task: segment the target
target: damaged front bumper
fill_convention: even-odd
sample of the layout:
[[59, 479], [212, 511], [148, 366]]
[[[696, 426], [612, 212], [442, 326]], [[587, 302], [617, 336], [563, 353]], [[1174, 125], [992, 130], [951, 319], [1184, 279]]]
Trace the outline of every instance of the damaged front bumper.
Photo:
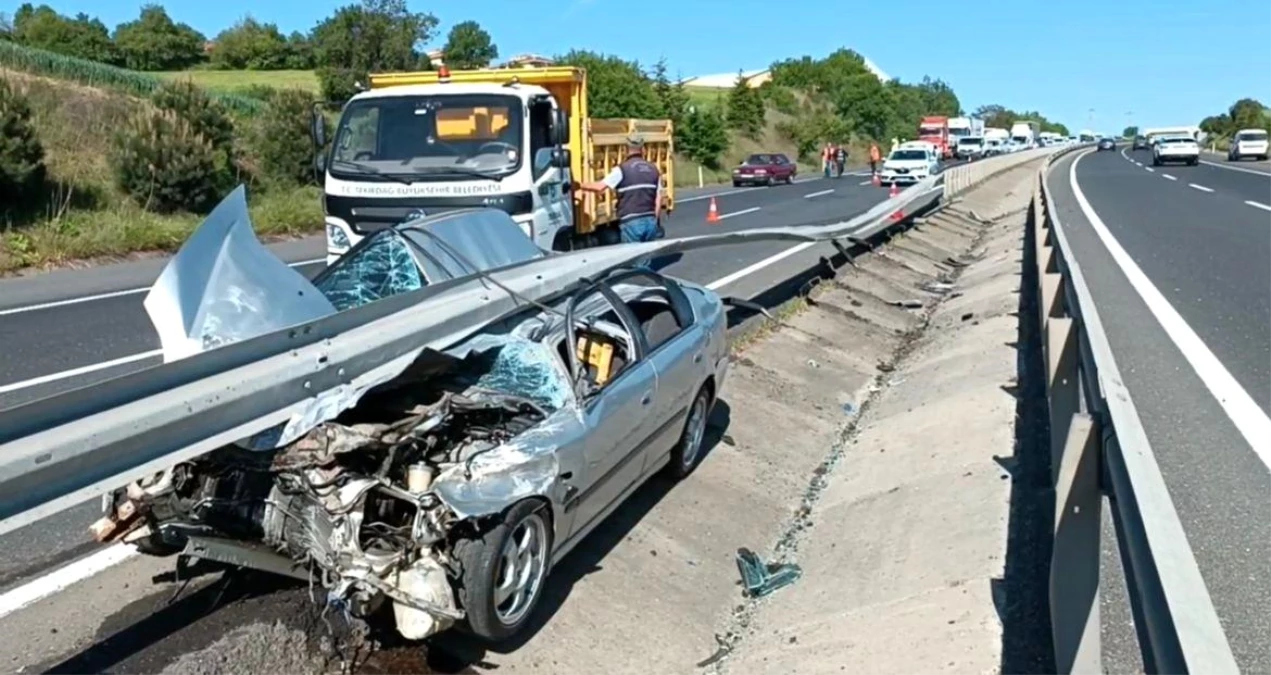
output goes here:
[[100, 541], [128, 541], [150, 555], [180, 554], [292, 576], [325, 588], [327, 603], [355, 616], [366, 616], [390, 601], [398, 630], [407, 639], [422, 639], [448, 628], [465, 617], [455, 589], [463, 584], [463, 570], [451, 553], [460, 540], [479, 536], [483, 520], [526, 498], [553, 494], [559, 472], [556, 450], [578, 416], [563, 375], [542, 344], [512, 336], [479, 336], [454, 353], [427, 355], [396, 380], [367, 395], [360, 404], [281, 447], [245, 440], [132, 484], [115, 494], [93, 532]]

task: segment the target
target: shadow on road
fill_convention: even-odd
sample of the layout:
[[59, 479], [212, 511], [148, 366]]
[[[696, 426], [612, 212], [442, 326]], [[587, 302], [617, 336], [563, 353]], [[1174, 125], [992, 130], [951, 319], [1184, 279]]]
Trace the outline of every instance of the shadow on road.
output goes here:
[[1054, 491], [1051, 482], [1048, 411], [1045, 392], [1045, 373], [1038, 320], [1038, 278], [1030, 210], [1024, 245], [1023, 271], [1017, 312], [1018, 338], [1012, 345], [1017, 351], [1017, 384], [1001, 387], [1016, 398], [1015, 433], [1015, 456], [995, 458], [1012, 478], [1007, 551], [1004, 578], [993, 580], [993, 596], [1004, 629], [1000, 672], [1013, 674], [1054, 673], [1055, 669], [1049, 615], [1049, 579], [1052, 543]]

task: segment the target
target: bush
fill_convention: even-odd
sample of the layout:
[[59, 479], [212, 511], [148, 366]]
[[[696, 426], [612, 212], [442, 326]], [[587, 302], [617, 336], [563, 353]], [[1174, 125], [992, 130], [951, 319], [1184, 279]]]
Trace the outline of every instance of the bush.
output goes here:
[[321, 68], [316, 71], [322, 96], [325, 101], [342, 104], [358, 92], [357, 82], [369, 87], [368, 74], [364, 71], [340, 68]]
[[232, 147], [234, 136], [234, 125], [225, 108], [190, 80], [181, 80], [165, 83], [155, 90], [150, 100], [156, 108], [174, 113], [188, 123], [196, 134], [203, 136], [216, 150], [224, 152], [226, 163], [232, 158]]
[[6, 80], [0, 80], [0, 209], [7, 211], [12, 207], [30, 206], [35, 195], [39, 193], [45, 178], [44, 150], [31, 121], [31, 111], [25, 96], [11, 87]]
[[290, 185], [303, 185], [313, 181], [313, 150], [309, 132], [309, 116], [313, 101], [311, 95], [299, 90], [283, 90], [276, 93], [266, 110], [257, 118], [252, 139], [252, 149], [264, 178], [269, 182]]
[[184, 210], [202, 213], [216, 203], [224, 173], [219, 163], [219, 152], [210, 141], [196, 130], [193, 124], [171, 110], [142, 111], [133, 118], [127, 128], [115, 136], [110, 156], [110, 161], [117, 185], [137, 203], [147, 210], [162, 213]]

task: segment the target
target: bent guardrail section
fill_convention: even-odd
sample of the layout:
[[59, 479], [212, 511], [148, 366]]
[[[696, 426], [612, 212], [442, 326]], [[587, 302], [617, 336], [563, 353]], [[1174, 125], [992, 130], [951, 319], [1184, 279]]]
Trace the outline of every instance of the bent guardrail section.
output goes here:
[[1132, 400], [1120, 374], [1091, 295], [1054, 212], [1045, 178], [1054, 157], [1040, 169], [1030, 205], [1039, 287], [1039, 312], [1050, 428], [1051, 469], [1055, 493], [1055, 526], [1049, 585], [1053, 642], [1058, 673], [1103, 673], [1099, 610], [1102, 497], [1109, 498], [1145, 670], [1152, 673], [1235, 673], [1239, 671]]

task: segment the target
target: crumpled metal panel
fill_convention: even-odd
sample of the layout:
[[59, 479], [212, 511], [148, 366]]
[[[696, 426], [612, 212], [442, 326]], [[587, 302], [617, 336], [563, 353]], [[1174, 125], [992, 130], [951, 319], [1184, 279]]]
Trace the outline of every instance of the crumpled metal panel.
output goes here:
[[492, 209], [471, 209], [441, 214], [401, 224], [394, 229], [412, 241], [426, 277], [431, 283], [468, 276], [476, 273], [541, 258], [546, 255], [507, 213]]
[[426, 284], [407, 243], [396, 231], [389, 231], [377, 236], [364, 247], [340, 259], [316, 283], [317, 287], [330, 301], [339, 312], [392, 296], [420, 289]]
[[260, 243], [253, 232], [247, 207], [245, 190], [241, 185], [218, 205], [167, 265], [144, 300], [144, 305], [159, 336], [166, 363], [220, 346], [248, 339], [333, 314], [336, 308], [302, 275], [286, 265]]
[[570, 431], [570, 418], [577, 419], [581, 412], [572, 404], [552, 414], [540, 424], [516, 437], [513, 441], [477, 455], [470, 460], [447, 468], [436, 477], [432, 487], [434, 494], [461, 519], [498, 513], [522, 499], [549, 494], [559, 477], [559, 460], [556, 450]]

